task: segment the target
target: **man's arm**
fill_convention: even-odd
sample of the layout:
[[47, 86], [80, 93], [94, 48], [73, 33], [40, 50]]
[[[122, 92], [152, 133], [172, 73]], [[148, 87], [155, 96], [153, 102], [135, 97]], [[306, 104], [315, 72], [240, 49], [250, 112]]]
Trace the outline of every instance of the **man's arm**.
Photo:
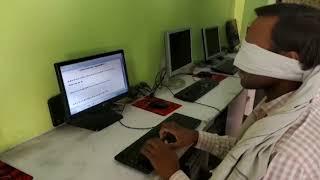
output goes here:
[[[235, 144], [236, 142], [236, 138], [227, 136], [220, 136], [216, 134], [209, 133], [201, 131], [199, 131], [198, 137], [198, 141], [195, 147], [204, 151], [210, 152], [212, 154], [222, 159], [225, 157], [225, 156]], [[189, 180], [189, 177], [181, 170], [179, 170], [172, 175], [169, 180]]]
[[[232, 138], [225, 136], [220, 136], [213, 134], [203, 132], [199, 132], [181, 127], [175, 123], [166, 123], [162, 125], [159, 134], [161, 139], [152, 139], [148, 140], [142, 148], [141, 153], [147, 157], [150, 161], [156, 172], [161, 177], [165, 179], [178, 180], [185, 180], [190, 179], [180, 170], [179, 163], [176, 152], [172, 149], [176, 149], [193, 145], [196, 145], [197, 148], [210, 152], [218, 157], [223, 158], [227, 153], [235, 144], [237, 138]], [[165, 140], [169, 133], [174, 136], [176, 140], [175, 142], [169, 143]]]
[[233, 148], [236, 143], [236, 138], [228, 136], [220, 136], [216, 134], [209, 133], [201, 131], [199, 131], [198, 141], [195, 147], [204, 151], [210, 152], [212, 154], [216, 156], [221, 159], [223, 159], [229, 151]]

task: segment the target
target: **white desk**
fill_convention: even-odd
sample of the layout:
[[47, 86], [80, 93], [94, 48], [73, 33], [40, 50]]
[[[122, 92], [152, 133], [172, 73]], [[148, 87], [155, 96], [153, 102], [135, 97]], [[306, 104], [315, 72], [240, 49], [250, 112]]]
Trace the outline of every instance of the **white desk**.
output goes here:
[[[139, 180], [148, 179], [153, 179], [157, 176], [151, 175], [146, 175], [125, 166], [117, 162], [113, 159], [115, 155], [147, 132], [146, 131], [126, 129], [117, 122], [114, 124], [99, 132], [94, 132], [65, 125], [59, 127], [46, 134], [20, 145], [9, 151], [0, 155], [1, 160], [30, 174], [37, 180], [97, 180], [108, 179], [112, 180], [117, 179], [124, 180], [135, 179]], [[200, 99], [199, 102], [223, 109], [239, 94], [242, 89], [238, 78], [228, 78], [222, 82], [219, 86]], [[183, 105], [183, 106], [175, 112], [203, 120], [205, 122], [210, 122], [220, 113], [211, 108], [191, 103], [184, 102], [173, 98], [171, 93], [167, 90], [161, 89], [157, 96]], [[124, 112], [124, 119], [121, 121], [128, 125], [136, 127], [151, 127], [159, 123], [166, 118], [137, 108], [132, 106], [127, 106]], [[189, 76], [183, 76], [188, 86], [195, 81]]]

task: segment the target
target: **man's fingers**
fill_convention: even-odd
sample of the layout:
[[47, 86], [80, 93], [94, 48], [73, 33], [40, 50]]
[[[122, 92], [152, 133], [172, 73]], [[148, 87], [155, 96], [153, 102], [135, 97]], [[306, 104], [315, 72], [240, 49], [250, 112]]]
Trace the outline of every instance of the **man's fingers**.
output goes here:
[[160, 139], [164, 139], [168, 134], [173, 134], [173, 132], [169, 129], [165, 128], [161, 128], [159, 132]]
[[178, 143], [168, 143], [167, 146], [171, 149], [176, 149], [180, 147]]
[[158, 150], [159, 149], [162, 144], [163, 146], [163, 141], [162, 143], [161, 139], [157, 138], [153, 139], [151, 139], [146, 142], [146, 145], [150, 145], [154, 150]]
[[159, 132], [159, 135], [162, 140], [168, 133], [173, 135], [176, 136], [176, 135], [178, 132], [177, 133], [177, 129], [176, 127], [172, 127], [171, 125], [167, 126], [162, 126]]
[[140, 152], [150, 160], [154, 159], [153, 158], [152, 154], [148, 148], [144, 146], [141, 150]]
[[177, 128], [178, 127], [177, 123], [173, 122], [169, 122], [167, 123], [163, 123], [161, 126], [162, 128], [173, 129], [173, 130]]
[[156, 151], [158, 147], [152, 140], [148, 140], [145, 144], [144, 147], [145, 145], [145, 149], [146, 147], [149, 151], [150, 150], [151, 153], [155, 153], [153, 152]]
[[154, 156], [157, 154], [158, 149], [156, 143], [154, 139], [152, 140], [153, 139], [149, 140], [146, 142], [141, 150], [141, 151], [146, 152], [151, 155]]

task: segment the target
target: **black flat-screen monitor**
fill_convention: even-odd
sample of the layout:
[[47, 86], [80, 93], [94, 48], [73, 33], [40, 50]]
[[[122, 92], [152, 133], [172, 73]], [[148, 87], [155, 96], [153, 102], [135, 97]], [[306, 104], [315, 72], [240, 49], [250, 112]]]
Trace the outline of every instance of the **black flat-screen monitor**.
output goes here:
[[203, 44], [205, 53], [205, 59], [207, 60], [211, 60], [221, 55], [221, 48], [219, 34], [219, 28], [216, 26], [212, 27], [202, 29]]
[[127, 73], [123, 49], [115, 52], [106, 53], [64, 62], [54, 64], [58, 80], [59, 86], [65, 102], [66, 113], [69, 118], [94, 109], [99, 108], [107, 103], [111, 103], [120, 99], [128, 94], [129, 86]]
[[167, 71], [169, 75], [170, 76], [171, 76], [184, 72], [191, 64], [192, 66], [192, 42], [191, 29], [183, 29], [181, 30], [169, 32], [166, 33], [166, 44], [167, 66]]
[[237, 23], [236, 19], [233, 19], [226, 22], [226, 33], [229, 46], [230, 51], [236, 51], [236, 49], [240, 44], [240, 39], [238, 30]]

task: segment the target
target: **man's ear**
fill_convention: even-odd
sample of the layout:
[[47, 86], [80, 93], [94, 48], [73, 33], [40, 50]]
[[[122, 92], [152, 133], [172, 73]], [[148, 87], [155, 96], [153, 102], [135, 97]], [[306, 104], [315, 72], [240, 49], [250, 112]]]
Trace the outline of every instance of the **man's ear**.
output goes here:
[[293, 51], [291, 51], [283, 53], [283, 55], [289, 58], [298, 60], [299, 61], [300, 61], [299, 54], [297, 52]]

